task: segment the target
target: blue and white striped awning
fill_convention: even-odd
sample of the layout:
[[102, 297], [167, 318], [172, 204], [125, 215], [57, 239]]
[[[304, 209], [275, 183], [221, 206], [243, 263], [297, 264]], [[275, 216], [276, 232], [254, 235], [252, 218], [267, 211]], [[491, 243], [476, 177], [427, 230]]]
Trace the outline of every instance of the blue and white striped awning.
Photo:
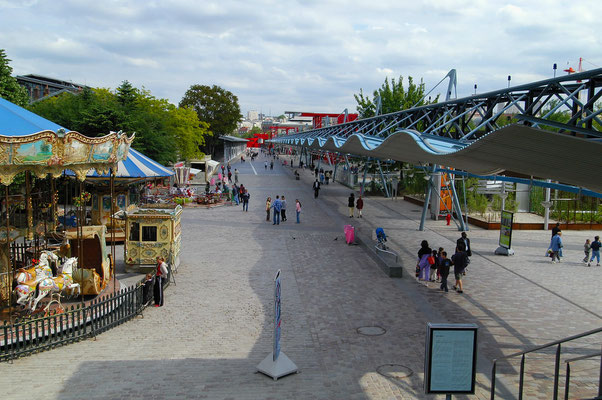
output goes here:
[[[119, 163], [114, 177], [124, 179], [129, 178], [136, 179], [166, 177], [172, 176], [174, 172], [132, 148], [130, 148], [127, 158]], [[92, 169], [87, 175], [88, 178], [108, 178], [110, 174], [105, 174], [99, 175], [96, 170]]]

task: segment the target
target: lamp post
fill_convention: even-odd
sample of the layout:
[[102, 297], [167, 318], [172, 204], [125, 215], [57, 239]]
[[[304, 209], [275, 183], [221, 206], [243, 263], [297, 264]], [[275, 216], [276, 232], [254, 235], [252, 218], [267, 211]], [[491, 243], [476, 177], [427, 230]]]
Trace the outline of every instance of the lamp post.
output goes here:
[[507, 77], [508, 83], [508, 89], [510, 87], [511, 77], [511, 75], [508, 75], [508, 79]]
[[553, 70], [554, 78], [556, 77], [557, 65], [555, 62], [553, 65]]
[[477, 88], [477, 84], [475, 82], [474, 87], [474, 95], [476, 95]]

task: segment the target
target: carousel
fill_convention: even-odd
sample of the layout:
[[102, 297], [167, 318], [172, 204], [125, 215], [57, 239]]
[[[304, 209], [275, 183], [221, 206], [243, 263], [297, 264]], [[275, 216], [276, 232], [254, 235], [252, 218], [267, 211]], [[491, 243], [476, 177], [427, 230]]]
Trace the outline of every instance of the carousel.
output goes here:
[[[0, 98], [0, 182], [4, 187], [2, 206], [4, 221], [0, 234], [0, 311], [4, 321], [29, 313], [39, 312], [38, 308], [46, 305], [45, 297], [54, 293], [77, 296], [84, 302], [84, 295], [97, 295], [115, 288], [114, 275], [114, 246], [109, 254], [106, 244], [107, 229], [102, 223], [86, 226], [86, 213], [93, 196], [84, 190], [84, 181], [90, 170], [109, 176], [108, 196], [114, 200], [114, 177], [118, 163], [126, 159], [134, 137], [119, 132], [93, 138], [63, 128], [5, 100]], [[65, 171], [71, 171], [76, 180], [69, 191], [62, 192], [57, 189], [57, 179], [65, 179]], [[70, 219], [65, 213], [69, 200], [74, 212]], [[110, 212], [114, 214], [115, 202], [110, 202]], [[60, 209], [60, 196], [66, 206]]]

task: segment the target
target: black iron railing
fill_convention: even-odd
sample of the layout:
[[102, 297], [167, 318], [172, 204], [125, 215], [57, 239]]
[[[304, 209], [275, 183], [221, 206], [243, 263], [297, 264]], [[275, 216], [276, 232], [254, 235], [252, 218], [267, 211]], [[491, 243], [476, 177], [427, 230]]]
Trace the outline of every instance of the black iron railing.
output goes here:
[[[495, 400], [496, 374], [497, 363], [502, 360], [507, 360], [512, 358], [521, 357], [520, 365], [519, 378], [518, 399], [522, 400], [523, 394], [526, 354], [532, 353], [556, 346], [553, 391], [553, 400], [557, 400], [559, 393], [560, 363], [561, 358], [562, 344], [602, 332], [602, 327], [582, 333], [532, 348], [525, 351], [515, 353], [493, 360], [490, 399]], [[569, 399], [570, 369], [570, 363], [579, 360], [584, 359], [584, 357], [579, 357], [567, 360], [567, 378], [565, 382], [565, 398]], [[601, 359], [600, 374], [600, 379], [598, 383], [598, 394], [596, 398], [602, 398], [602, 361]], [[588, 359], [597, 355], [596, 354], [587, 356]]]
[[[5, 321], [0, 327], [0, 361], [8, 361], [92, 337], [119, 325], [141, 314], [149, 299], [144, 296], [144, 285], [136, 284], [116, 292], [101, 296], [95, 299], [87, 306], [80, 304], [67, 307], [63, 312], [42, 317], [31, 317], [18, 319], [12, 325]], [[176, 282], [171, 278], [164, 281], [164, 287], [168, 287], [171, 281]], [[169, 275], [173, 275], [169, 267]]]

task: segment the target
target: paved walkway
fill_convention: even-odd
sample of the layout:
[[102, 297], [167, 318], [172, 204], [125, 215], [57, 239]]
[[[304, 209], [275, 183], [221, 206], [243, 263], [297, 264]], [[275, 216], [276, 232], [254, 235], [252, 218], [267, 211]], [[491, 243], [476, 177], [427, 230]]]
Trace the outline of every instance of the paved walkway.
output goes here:
[[[451, 252], [459, 232], [441, 222], [429, 221], [425, 232], [417, 232], [421, 209], [404, 201], [366, 198], [363, 219], [347, 219], [346, 200], [350, 190], [335, 183], [324, 187], [316, 201], [313, 197], [310, 172], [303, 171], [301, 181], [295, 181], [290, 169], [279, 165], [265, 171], [261, 156], [258, 161], [239, 164], [240, 180], [251, 192], [249, 213], [235, 207], [185, 209], [183, 216], [183, 244], [177, 285], [168, 287], [165, 307], [147, 309], [144, 316], [89, 340], [28, 357], [9, 364], [0, 364], [0, 385], [4, 398], [103, 399], [107, 398], [310, 399], [424, 399], [422, 387], [425, 324], [429, 322], [475, 322], [480, 326], [479, 351], [477, 398], [488, 399], [491, 359], [602, 325], [602, 301], [599, 296], [602, 268], [588, 268], [579, 263], [583, 240], [594, 233], [566, 232], [564, 262], [552, 265], [543, 256], [549, 240], [548, 232], [514, 232], [515, 257], [493, 256], [498, 233], [474, 229], [469, 233], [474, 251], [463, 295], [442, 293], [433, 285], [427, 288], [413, 279], [416, 253], [422, 238]], [[272, 278], [279, 268], [283, 274], [283, 316], [282, 349], [297, 365], [301, 373], [275, 381], [255, 372], [256, 365], [272, 350]], [[357, 226], [362, 237], [370, 237], [376, 226], [382, 226], [390, 237], [390, 246], [399, 252], [407, 273], [401, 280], [385, 277], [367, 246], [349, 246], [344, 243], [341, 226], [351, 221]], [[540, 365], [550, 356], [543, 353], [527, 360], [527, 398], [550, 398], [551, 364]], [[265, 221], [264, 198], [284, 194], [288, 200], [289, 221], [276, 226]], [[577, 363], [572, 373], [587, 375], [570, 392], [593, 395], [600, 360]], [[498, 384], [501, 398], [511, 398], [516, 391], [516, 379], [506, 376]], [[585, 354], [599, 349], [599, 339], [595, 347], [590, 340], [566, 346], [572, 354]], [[387, 330], [383, 336], [362, 336], [356, 330], [364, 326], [380, 326]], [[297, 197], [303, 203], [302, 224], [294, 224], [294, 201]], [[514, 366], [501, 368], [501, 373], [515, 373]]]

